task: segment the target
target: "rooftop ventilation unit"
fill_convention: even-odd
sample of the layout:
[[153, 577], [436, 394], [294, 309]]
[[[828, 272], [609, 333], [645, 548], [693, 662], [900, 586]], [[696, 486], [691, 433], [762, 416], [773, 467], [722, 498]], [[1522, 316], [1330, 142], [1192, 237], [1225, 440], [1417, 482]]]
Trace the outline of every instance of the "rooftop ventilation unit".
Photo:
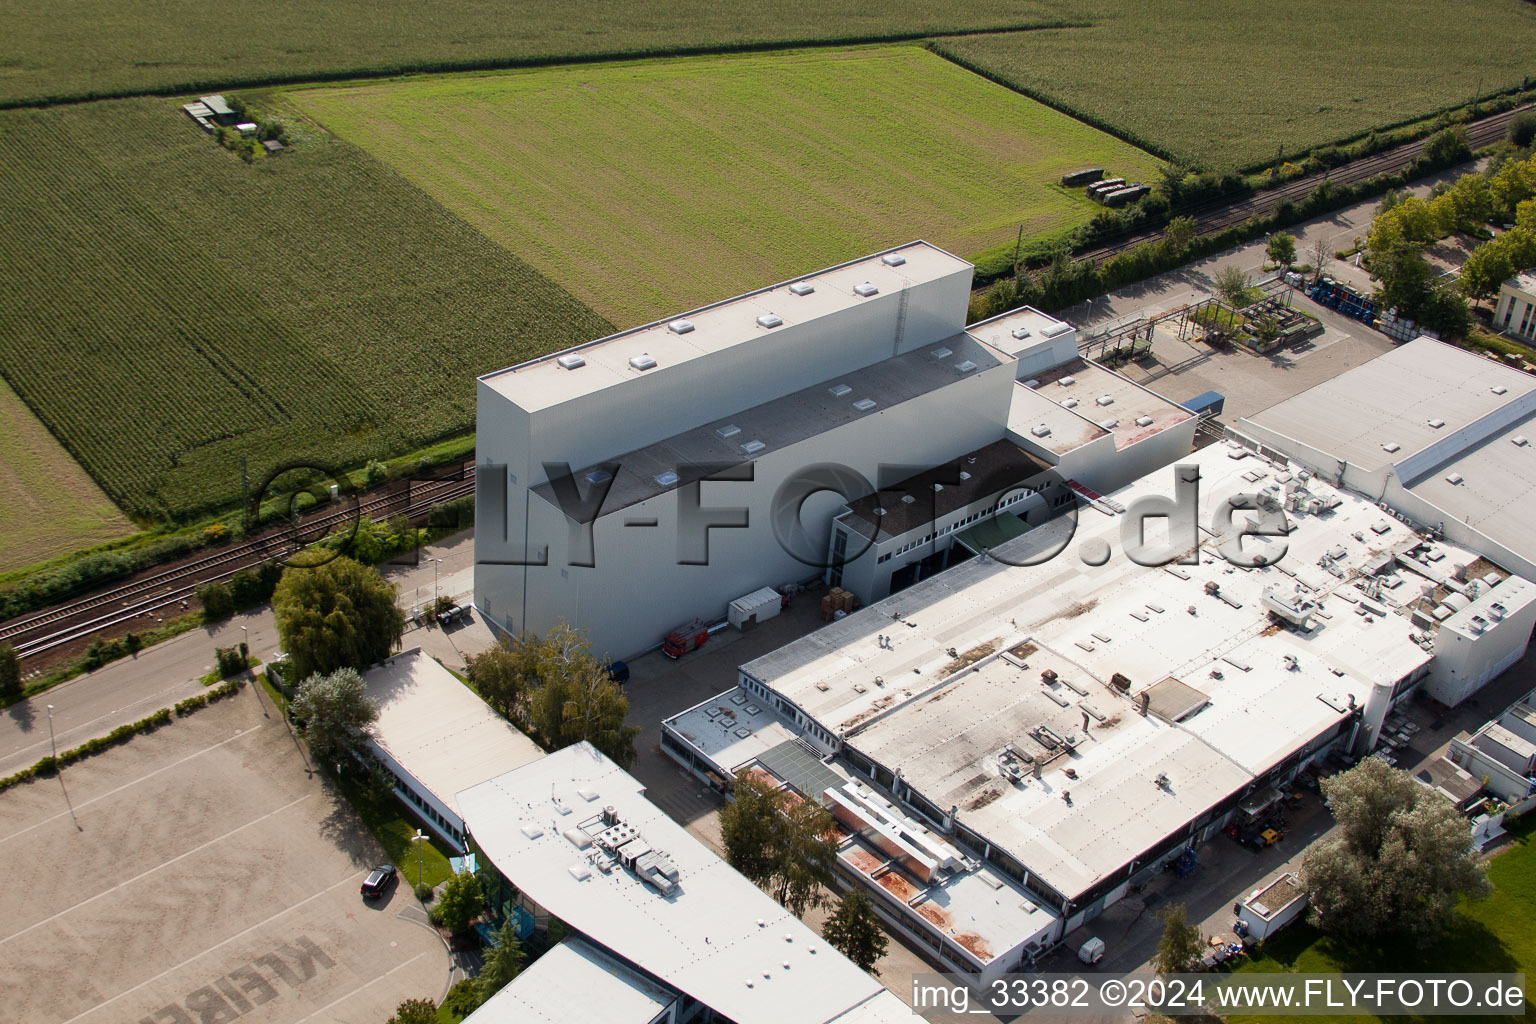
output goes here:
[[691, 322], [684, 318], [679, 318], [668, 323], [668, 330], [679, 335], [688, 333], [694, 330], [694, 326]]
[[1445, 424], [1444, 419], [1434, 418], [1429, 420], [1428, 421], [1428, 426], [1435, 429], [1441, 429]]
[[959, 363], [955, 364], [955, 369], [962, 374], [968, 373], [975, 370], [978, 366], [972, 361], [966, 360]]
[[1400, 450], [1400, 444], [1388, 441], [1382, 444], [1381, 446], [1387, 453], [1394, 453]]
[[869, 297], [878, 294], [878, 288], [869, 282], [865, 282], [854, 287], [853, 291], [857, 295], [863, 297]]
[[1104, 421], [1100, 421], [1099, 426], [1107, 430], [1114, 430], [1118, 425], [1118, 419], [1108, 419]]
[[1528, 443], [1528, 439], [1522, 435], [1517, 435], [1511, 439], [1511, 442], [1517, 446], [1526, 446]]
[[774, 313], [767, 313], [757, 317], [756, 320], [757, 325], [764, 328], [774, 328], [783, 325], [783, 319]]
[[736, 436], [741, 432], [738, 426], [734, 424], [727, 424], [716, 429], [716, 434], [723, 439], [727, 439]]
[[903, 265], [906, 261], [905, 257], [895, 253], [890, 253], [881, 257], [881, 262], [886, 265], [892, 267]]
[[1075, 382], [1075, 377], [1068, 375], [1061, 378], [1058, 382], [1059, 386], [1072, 386]]
[[1044, 329], [1042, 333], [1049, 338], [1053, 338], [1072, 330], [1071, 325], [1063, 322], [1057, 322]]
[[1135, 422], [1139, 426], [1145, 427], [1152, 425], [1154, 421], [1153, 417], [1146, 415], [1144, 415], [1137, 418]]
[[572, 370], [577, 369], [585, 365], [585, 360], [581, 355], [569, 354], [558, 357], [557, 362], [560, 367], [567, 370]]
[[813, 285], [804, 281], [801, 281], [790, 284], [788, 289], [793, 295], [802, 296], [812, 294], [815, 290]]
[[942, 360], [948, 358], [953, 354], [950, 348], [941, 346], [935, 349], [931, 352], [932, 357], [937, 360]]
[[752, 440], [741, 445], [740, 448], [743, 453], [750, 455], [758, 453], [766, 449], [766, 445], [759, 440]]
[[867, 411], [875, 407], [877, 403], [871, 399], [866, 398], [854, 402], [853, 407], [859, 411]]
[[678, 483], [679, 477], [675, 471], [668, 471], [655, 475], [653, 479], [659, 486], [668, 488], [674, 486]]
[[1462, 483], [1464, 479], [1461, 474], [1452, 472], [1445, 477], [1447, 482], [1453, 485], [1458, 485]]
[[837, 384], [828, 388], [829, 393], [836, 397], [842, 397], [850, 394], [853, 389], [849, 386], [845, 384]]
[[1507, 387], [1500, 385], [1496, 385], [1491, 388], [1492, 393], [1499, 395], [1504, 395], [1507, 391]]
[[965, 481], [971, 479], [971, 473], [962, 470], [959, 474], [959, 480]]
[[629, 365], [634, 369], [638, 371], [644, 371], [653, 368], [657, 365], [656, 360], [651, 356], [642, 354], [630, 358]]
[[1096, 404], [1102, 407], [1106, 407], [1114, 403], [1114, 398], [1109, 395], [1103, 395], [1096, 399]]
[[902, 495], [901, 501], [905, 504], [911, 504], [915, 502], [915, 497], [911, 495]]
[[1043, 423], [1031, 429], [1031, 433], [1036, 437], [1042, 438], [1051, 435], [1051, 428]]
[[1020, 340], [1030, 337], [1032, 332], [1026, 327], [1019, 327], [1012, 330], [1011, 334], [1013, 338]]
[[585, 474], [585, 478], [589, 484], [600, 484], [612, 479], [612, 474], [604, 469], [594, 469]]
[[936, 492], [940, 492], [944, 490], [944, 486], [940, 483], [934, 483], [931, 488]]
[[1069, 397], [1062, 403], [1065, 408], [1072, 409], [1076, 407], [1079, 404], [1077, 399]]

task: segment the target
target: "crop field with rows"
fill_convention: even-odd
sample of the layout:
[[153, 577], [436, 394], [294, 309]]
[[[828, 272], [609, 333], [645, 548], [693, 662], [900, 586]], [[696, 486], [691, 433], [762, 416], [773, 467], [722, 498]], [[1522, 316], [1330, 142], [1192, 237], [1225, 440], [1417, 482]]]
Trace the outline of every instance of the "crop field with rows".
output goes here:
[[6, 384], [0, 380], [0, 572], [132, 534], [134, 527], [50, 434]]
[[1519, 0], [1296, 0], [1289, 2], [1186, 0], [1118, 0], [1093, 6], [1092, 27], [945, 39], [935, 48], [1013, 86], [1166, 155], [1194, 165], [1217, 168], [1261, 166], [1282, 151], [1292, 154], [1470, 102], [1475, 97], [1520, 86], [1526, 76], [1536, 77], [1536, 5]]
[[707, 0], [501, 0], [370, 0], [366, 4], [327, 0], [270, 0], [257, 6], [230, 0], [168, 0], [126, 5], [120, 0], [74, 0], [64, 8], [39, 0], [0, 0], [0, 105], [157, 92], [219, 89], [252, 82], [317, 80], [336, 77], [520, 63], [813, 42], [906, 38], [950, 32], [1015, 29], [1061, 23], [1088, 5], [1075, 0], [820, 0], [811, 4], [789, 0], [724, 3]]
[[324, 126], [388, 162], [442, 203], [618, 324], [633, 325], [919, 237], [966, 256], [1013, 241], [1022, 225], [1025, 235], [1062, 231], [1089, 219], [1100, 207], [1055, 183], [1067, 171], [1100, 164], [1127, 178], [1148, 178], [1159, 162], [1142, 151], [949, 63], [914, 44], [657, 61], [402, 80], [288, 92], [285, 97]]
[[291, 151], [247, 165], [203, 134], [168, 100], [136, 99], [0, 114], [0, 374], [119, 506], [135, 517], [177, 516], [240, 499], [243, 458], [253, 485], [276, 465], [301, 458], [346, 465], [410, 449], [473, 427], [476, 374], [605, 333], [609, 323], [366, 154], [317, 131]]

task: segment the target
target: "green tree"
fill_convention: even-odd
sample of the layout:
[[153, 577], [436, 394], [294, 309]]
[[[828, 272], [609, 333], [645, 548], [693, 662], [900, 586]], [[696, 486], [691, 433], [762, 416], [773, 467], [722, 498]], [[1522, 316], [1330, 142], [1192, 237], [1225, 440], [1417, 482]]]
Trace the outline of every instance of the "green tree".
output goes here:
[[1176, 260], [1184, 256], [1196, 236], [1196, 224], [1192, 215], [1172, 218], [1165, 227], [1161, 241], [1162, 252], [1165, 257]]
[[732, 798], [720, 812], [719, 823], [726, 861], [741, 874], [759, 886], [766, 886], [774, 873], [773, 847], [781, 805], [780, 791], [761, 775], [742, 768], [736, 775], [732, 789]]
[[1161, 973], [1175, 973], [1189, 970], [1201, 958], [1203, 950], [1200, 927], [1188, 922], [1186, 908], [1183, 903], [1166, 905], [1158, 914], [1164, 925], [1152, 962], [1155, 970]]
[[521, 972], [524, 962], [524, 954], [509, 921], [496, 932], [494, 947], [485, 956], [482, 968], [475, 980], [475, 994], [479, 1004], [483, 1004], [508, 984]]
[[1466, 295], [1475, 300], [1485, 300], [1497, 293], [1502, 283], [1515, 273], [1516, 269], [1510, 256], [1511, 246], [1500, 244], [1501, 238], [1479, 246], [1468, 254], [1460, 273], [1461, 286]]
[[371, 460], [365, 466], [365, 486], [371, 489], [379, 486], [387, 481], [387, 469], [381, 461]]
[[1226, 266], [1217, 271], [1213, 283], [1216, 294], [1231, 307], [1238, 309], [1247, 304], [1247, 295], [1250, 284], [1248, 275], [1235, 266]]
[[1289, 233], [1279, 232], [1270, 236], [1266, 249], [1267, 256], [1274, 263], [1288, 269], [1295, 261], [1297, 249], [1295, 237]]
[[513, 637], [503, 644], [488, 649], [472, 657], [467, 666], [467, 676], [471, 685], [486, 703], [508, 720], [518, 722], [523, 713], [522, 705], [525, 694], [537, 678], [537, 652], [520, 638]]
[[537, 680], [527, 696], [528, 718], [539, 742], [550, 752], [586, 740], [620, 766], [627, 768], [635, 761], [634, 740], [640, 728], [624, 725], [629, 703], [621, 688], [612, 681], [606, 664], [595, 659], [584, 634], [563, 623], [550, 630], [543, 638], [528, 637]]
[[1355, 939], [1378, 939], [1404, 934], [1424, 946], [1438, 938], [1454, 917], [1459, 899], [1480, 899], [1492, 891], [1485, 872], [1474, 856], [1467, 823], [1444, 796], [1417, 783], [1409, 774], [1392, 768], [1377, 758], [1367, 758], [1350, 771], [1323, 781], [1323, 792], [1337, 823], [1334, 831], [1308, 851], [1303, 869], [1313, 924], [1334, 935]]
[[1536, 114], [1528, 111], [1517, 115], [1507, 124], [1505, 137], [1512, 144], [1519, 148], [1524, 149], [1530, 147], [1533, 140], [1536, 140]]
[[1372, 250], [1371, 271], [1378, 283], [1376, 299], [1384, 307], [1397, 309], [1400, 314], [1417, 320], [1420, 309], [1427, 299], [1434, 272], [1422, 256], [1422, 245], [1409, 241], [1400, 241]]
[[404, 617], [396, 602], [395, 590], [377, 571], [344, 556], [311, 567], [291, 566], [285, 570], [272, 598], [279, 639], [292, 660], [294, 679], [347, 667], [363, 669], [386, 658], [398, 642], [403, 631]]
[[482, 909], [483, 898], [478, 878], [474, 873], [466, 872], [454, 875], [447, 881], [437, 903], [432, 912], [435, 920], [454, 934], [462, 934], [468, 931], [470, 924]]
[[831, 945], [863, 970], [878, 975], [875, 965], [888, 949], [888, 939], [876, 916], [873, 903], [863, 890], [855, 888], [841, 899], [835, 911], [827, 918], [822, 927], [822, 936]]
[[0, 644], [0, 701], [8, 703], [21, 699], [24, 694], [24, 686], [21, 680], [19, 660], [11, 644]]
[[222, 583], [215, 582], [201, 585], [195, 589], [195, 596], [203, 607], [205, 619], [209, 621], [221, 621], [230, 617], [235, 611], [234, 601], [229, 587]]
[[388, 1020], [387, 1024], [438, 1024], [437, 1005], [430, 999], [407, 999], [398, 1005], [395, 1013]]
[[1433, 163], [1443, 165], [1457, 162], [1470, 156], [1466, 128], [1461, 125], [1452, 125], [1435, 132], [1426, 140], [1423, 151], [1424, 158]]
[[293, 717], [302, 724], [302, 732], [315, 758], [322, 762], [330, 762], [343, 755], [362, 751], [365, 744], [364, 729], [376, 719], [378, 712], [377, 703], [368, 696], [362, 679], [355, 669], [343, 668], [328, 674], [311, 674], [299, 684], [290, 707]]

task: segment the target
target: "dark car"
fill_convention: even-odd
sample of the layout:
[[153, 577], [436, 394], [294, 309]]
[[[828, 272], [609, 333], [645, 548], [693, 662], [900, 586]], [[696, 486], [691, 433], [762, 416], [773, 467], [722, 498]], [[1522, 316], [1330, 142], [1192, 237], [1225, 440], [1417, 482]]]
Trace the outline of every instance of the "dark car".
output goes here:
[[383, 895], [397, 879], [397, 870], [393, 865], [384, 864], [372, 870], [362, 884], [360, 891], [364, 898], [377, 898]]
[[609, 678], [616, 683], [622, 684], [628, 681], [630, 677], [630, 669], [626, 662], [622, 661], [612, 661], [608, 667]]

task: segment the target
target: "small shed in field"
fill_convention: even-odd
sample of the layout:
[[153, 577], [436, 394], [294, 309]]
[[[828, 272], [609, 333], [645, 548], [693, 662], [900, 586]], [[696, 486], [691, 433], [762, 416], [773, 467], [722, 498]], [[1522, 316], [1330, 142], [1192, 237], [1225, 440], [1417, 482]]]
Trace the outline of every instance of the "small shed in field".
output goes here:
[[233, 125], [239, 117], [221, 94], [202, 96], [199, 100], [208, 110], [212, 119], [219, 125]]

